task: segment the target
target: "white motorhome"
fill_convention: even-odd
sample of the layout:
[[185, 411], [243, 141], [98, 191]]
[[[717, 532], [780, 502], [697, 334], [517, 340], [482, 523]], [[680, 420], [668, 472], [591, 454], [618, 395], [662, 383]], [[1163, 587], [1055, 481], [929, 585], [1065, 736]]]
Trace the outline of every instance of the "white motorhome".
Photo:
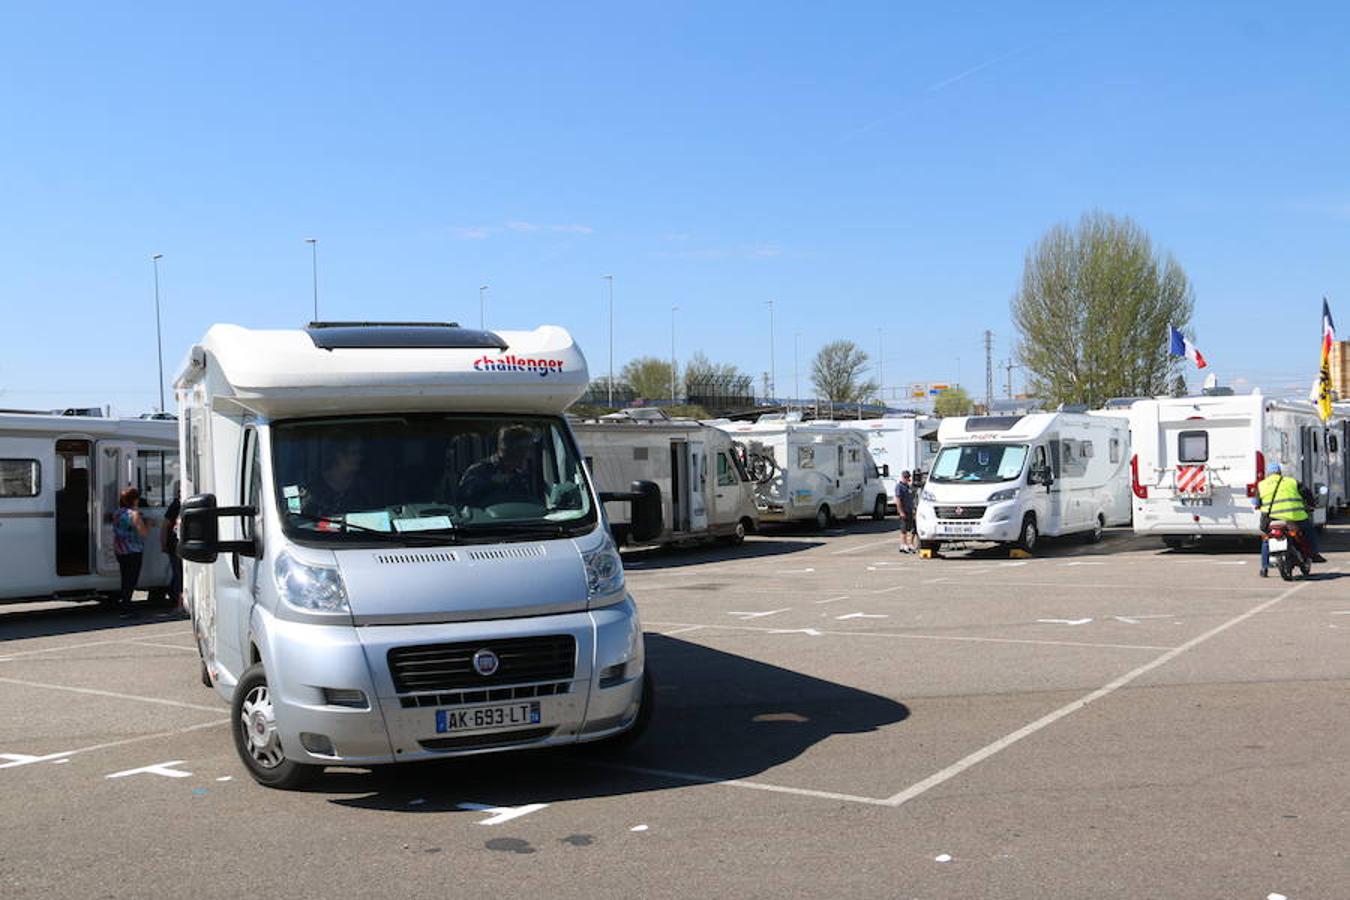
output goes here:
[[205, 679], [231, 704], [233, 741], [251, 776], [265, 785], [292, 788], [328, 764], [369, 765], [511, 749], [630, 739], [643, 729], [653, 707], [640, 621], [600, 504], [611, 500], [631, 502], [640, 537], [659, 528], [660, 492], [650, 483], [613, 497], [595, 493], [562, 412], [588, 384], [586, 361], [565, 330], [555, 327], [493, 333], [437, 324], [314, 323], [304, 330], [260, 331], [216, 324], [191, 351], [176, 381], [185, 469], [180, 551], [187, 562], [186, 589]]
[[888, 474], [881, 478], [887, 494], [889, 506], [893, 509], [896, 483], [903, 471], [911, 471], [915, 484], [921, 485], [939, 448], [936, 433], [941, 419], [925, 416], [889, 416], [875, 419], [839, 420], [836, 425], [862, 432], [867, 436], [872, 457], [879, 467], [885, 466]]
[[916, 522], [922, 547], [937, 549], [945, 542], [995, 542], [1033, 549], [1040, 537], [1084, 533], [1096, 540], [1106, 527], [1129, 523], [1129, 436], [1127, 420], [1079, 413], [1056, 412], [1013, 416], [956, 417], [943, 419], [939, 431], [940, 448], [921, 493]]
[[1312, 403], [1269, 399], [1257, 392], [1247, 395], [1198, 396], [1137, 401], [1130, 408], [1133, 454], [1131, 465], [1135, 533], [1159, 536], [1169, 546], [1177, 547], [1189, 539], [1206, 536], [1254, 536], [1259, 534], [1259, 514], [1251, 503], [1269, 462], [1279, 461], [1287, 472], [1319, 496], [1313, 520], [1320, 525], [1326, 521], [1325, 496], [1319, 493], [1331, 481], [1326, 438], [1334, 438], [1339, 450], [1340, 435], [1325, 433]]
[[[668, 544], [719, 538], [736, 545], [757, 528], [754, 488], [734, 441], [724, 430], [686, 418], [671, 418], [658, 409], [635, 409], [590, 420], [572, 421], [572, 428], [598, 491], [626, 491], [633, 481], [651, 481], [662, 491], [663, 530], [647, 544]], [[620, 544], [629, 543], [629, 517], [624, 509], [610, 509], [610, 523]]]
[[119, 492], [130, 485], [139, 488], [142, 509], [153, 530], [144, 540], [145, 552], [138, 587], [161, 595], [170, 582], [170, 563], [160, 549], [159, 530], [178, 475], [177, 426], [172, 420], [31, 414], [0, 414], [0, 602], [54, 598], [85, 598], [116, 593], [120, 586], [120, 574], [113, 547], [112, 515], [117, 509]]
[[756, 485], [756, 504], [761, 521], [813, 521], [822, 530], [835, 520], [870, 514], [876, 520], [886, 516], [887, 494], [882, 478], [887, 471], [879, 468], [870, 455], [865, 436], [854, 430], [838, 428], [832, 423], [803, 423], [797, 414], [768, 414], [754, 423], [734, 422], [718, 424], [746, 448], [748, 470]]

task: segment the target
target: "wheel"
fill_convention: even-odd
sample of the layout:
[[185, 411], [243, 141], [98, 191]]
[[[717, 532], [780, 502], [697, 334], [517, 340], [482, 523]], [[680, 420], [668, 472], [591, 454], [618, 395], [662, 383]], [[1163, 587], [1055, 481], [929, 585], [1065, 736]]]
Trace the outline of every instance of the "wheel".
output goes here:
[[1034, 514], [1029, 513], [1024, 518], [1017, 545], [1021, 549], [1029, 553], [1033, 551], [1038, 540], [1038, 531]]
[[828, 528], [831, 523], [832, 519], [828, 505], [822, 504], [817, 510], [815, 518], [815, 524], [818, 530], [823, 530]]
[[736, 546], [743, 544], [748, 531], [745, 520], [743, 519], [737, 522], [733, 532], [722, 539], [727, 545]]
[[941, 542], [934, 540], [920, 540], [919, 545], [920, 549], [925, 550], [929, 550], [936, 553], [941, 549]]
[[1304, 578], [1309, 577], [1311, 573], [1311, 561], [1306, 558], [1300, 558], [1298, 567]]
[[887, 502], [885, 497], [880, 496], [876, 498], [871, 517], [874, 521], [879, 521], [884, 520], [887, 510]]
[[1163, 537], [1162, 541], [1166, 548], [1173, 550], [1181, 550], [1184, 544], [1184, 540], [1179, 537]]
[[1094, 523], [1094, 527], [1088, 534], [1088, 543], [1099, 543], [1103, 539], [1105, 526], [1104, 516], [1099, 514]]
[[1293, 564], [1288, 553], [1281, 556], [1278, 565], [1278, 569], [1282, 579], [1285, 581], [1293, 581]]
[[287, 759], [276, 728], [275, 713], [265, 672], [261, 663], [256, 663], [246, 670], [236, 687], [232, 707], [231, 730], [237, 752], [252, 777], [262, 785], [280, 789], [296, 789], [313, 778], [319, 767], [300, 763]]
[[654, 680], [649, 667], [644, 672], [637, 716], [630, 728], [620, 733], [596, 742], [592, 745], [596, 750], [608, 751], [626, 748], [639, 740], [649, 727], [654, 711]]

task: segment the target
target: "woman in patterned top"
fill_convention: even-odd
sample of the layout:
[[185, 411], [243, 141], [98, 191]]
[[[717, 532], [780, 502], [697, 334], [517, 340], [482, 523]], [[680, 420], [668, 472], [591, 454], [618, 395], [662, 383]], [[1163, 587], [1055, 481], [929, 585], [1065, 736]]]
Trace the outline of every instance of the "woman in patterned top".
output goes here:
[[113, 516], [114, 550], [121, 576], [121, 589], [119, 597], [119, 609], [122, 616], [130, 616], [132, 596], [139, 578], [142, 565], [144, 547], [143, 540], [150, 530], [150, 522], [143, 517], [138, 510], [139, 492], [135, 487], [128, 487], [119, 494], [119, 507]]

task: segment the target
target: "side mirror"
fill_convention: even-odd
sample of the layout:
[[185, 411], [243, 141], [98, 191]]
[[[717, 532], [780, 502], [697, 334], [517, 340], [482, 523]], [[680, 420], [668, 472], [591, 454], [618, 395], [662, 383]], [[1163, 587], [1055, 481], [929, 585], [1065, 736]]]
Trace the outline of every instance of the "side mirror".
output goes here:
[[601, 492], [600, 497], [601, 502], [630, 502], [632, 506], [628, 534], [634, 542], [641, 543], [652, 540], [659, 536], [664, 528], [660, 489], [653, 481], [632, 481], [629, 492]]
[[890, 472], [889, 465], [884, 463], [879, 467], [880, 473], [880, 477], [885, 478], [890, 478]]
[[256, 541], [220, 541], [219, 536], [219, 519], [223, 517], [239, 517], [256, 515], [257, 509], [249, 506], [233, 507], [217, 507], [214, 494], [199, 494], [186, 499], [181, 505], [180, 520], [181, 537], [179, 544], [179, 555], [185, 560], [198, 563], [214, 563], [220, 553], [237, 553], [243, 556], [255, 557], [259, 554]]

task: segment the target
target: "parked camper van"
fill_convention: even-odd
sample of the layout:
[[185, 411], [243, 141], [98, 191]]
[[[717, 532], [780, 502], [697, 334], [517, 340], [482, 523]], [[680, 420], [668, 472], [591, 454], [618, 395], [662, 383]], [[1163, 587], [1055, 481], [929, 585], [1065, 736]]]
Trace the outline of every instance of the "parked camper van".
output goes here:
[[884, 466], [890, 473], [882, 478], [890, 508], [895, 509], [895, 484], [903, 471], [911, 471], [915, 484], [921, 485], [939, 446], [936, 434], [940, 419], [924, 416], [888, 416], [875, 419], [839, 420], [837, 426], [858, 430], [867, 436], [872, 457], [879, 467]]
[[798, 414], [769, 414], [754, 423], [730, 422], [719, 425], [746, 448], [749, 472], [756, 485], [756, 504], [761, 521], [814, 521], [819, 528], [826, 528], [832, 521], [866, 514], [880, 520], [886, 514], [887, 496], [882, 477], [888, 470], [880, 469], [869, 454], [866, 437], [854, 430], [839, 428], [832, 423], [801, 423]]
[[[660, 488], [663, 502], [663, 526], [662, 533], [647, 543], [666, 544], [719, 538], [736, 545], [757, 528], [754, 487], [730, 435], [720, 429], [688, 418], [671, 418], [658, 408], [628, 410], [598, 419], [572, 422], [572, 427], [597, 490], [624, 491], [635, 480], [654, 482]], [[621, 509], [610, 510], [610, 521], [620, 545], [629, 542], [629, 516]]]
[[1325, 493], [1330, 480], [1327, 437], [1341, 439], [1334, 431], [1327, 435], [1311, 403], [1272, 400], [1255, 392], [1249, 395], [1201, 396], [1137, 401], [1128, 410], [1133, 430], [1132, 485], [1135, 533], [1160, 536], [1167, 545], [1175, 547], [1192, 538], [1215, 535], [1239, 536], [1259, 534], [1259, 516], [1252, 503], [1257, 483], [1265, 476], [1267, 462], [1279, 461], [1287, 472], [1317, 494], [1319, 504], [1312, 517], [1317, 525], [1326, 522]]
[[170, 580], [169, 562], [160, 549], [158, 530], [178, 476], [177, 425], [171, 420], [30, 414], [4, 414], [0, 416], [0, 602], [57, 597], [81, 598], [118, 592], [121, 574], [113, 550], [112, 519], [121, 489], [135, 485], [141, 494], [142, 511], [154, 530], [145, 539], [145, 554], [138, 587], [158, 593], [166, 590]]
[[916, 520], [922, 545], [931, 549], [952, 541], [993, 541], [1033, 549], [1040, 537], [1084, 533], [1097, 540], [1105, 527], [1129, 523], [1129, 434], [1126, 419], [1076, 413], [1041, 413], [1024, 415], [943, 418], [939, 431], [940, 449], [921, 494]]
[[640, 621], [600, 504], [613, 499], [633, 503], [632, 529], [644, 538], [659, 529], [660, 491], [647, 482], [620, 496], [595, 493], [562, 412], [588, 384], [586, 361], [564, 329], [492, 333], [444, 325], [315, 324], [303, 330], [261, 331], [216, 324], [192, 350], [176, 382], [181, 414], [186, 499], [181, 524], [187, 591], [205, 679], [233, 706], [232, 733], [238, 752], [254, 779], [273, 787], [293, 787], [327, 764], [367, 765], [509, 749], [625, 739], [640, 733], [653, 707]]

